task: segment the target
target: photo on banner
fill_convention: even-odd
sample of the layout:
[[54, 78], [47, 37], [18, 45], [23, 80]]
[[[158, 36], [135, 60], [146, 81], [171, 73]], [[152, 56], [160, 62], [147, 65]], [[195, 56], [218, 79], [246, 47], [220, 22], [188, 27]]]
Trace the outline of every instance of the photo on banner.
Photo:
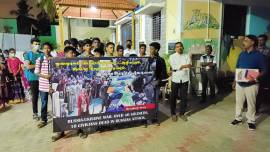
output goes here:
[[107, 58], [93, 58], [53, 59], [51, 63], [52, 77], [52, 86], [55, 92], [52, 94], [53, 104], [53, 113], [54, 117], [53, 121], [54, 131], [58, 131], [73, 130], [95, 126], [104, 126], [143, 120], [154, 119], [157, 108], [156, 104], [155, 85], [155, 75], [156, 63], [155, 59], [149, 58]]

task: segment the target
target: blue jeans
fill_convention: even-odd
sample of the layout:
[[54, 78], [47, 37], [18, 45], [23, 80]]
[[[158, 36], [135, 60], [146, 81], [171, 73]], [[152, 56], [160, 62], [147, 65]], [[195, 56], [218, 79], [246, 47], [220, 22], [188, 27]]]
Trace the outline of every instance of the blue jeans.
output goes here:
[[48, 92], [44, 92], [40, 91], [41, 101], [41, 117], [42, 121], [47, 122], [47, 114], [48, 100]]

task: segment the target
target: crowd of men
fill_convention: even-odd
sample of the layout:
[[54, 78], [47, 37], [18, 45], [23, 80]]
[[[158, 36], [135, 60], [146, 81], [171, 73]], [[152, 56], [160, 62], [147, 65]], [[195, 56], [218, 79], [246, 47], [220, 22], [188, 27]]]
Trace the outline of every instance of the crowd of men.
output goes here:
[[[175, 53], [171, 54], [169, 58], [170, 72], [168, 74], [165, 61], [159, 54], [161, 46], [158, 42], [152, 42], [149, 46], [149, 54], [146, 53], [147, 45], [141, 43], [138, 51], [132, 49], [132, 40], [127, 40], [125, 47], [120, 45], [116, 46], [112, 41], [105, 44], [101, 43], [100, 38], [87, 39], [80, 41], [74, 38], [65, 41], [64, 44], [65, 48], [61, 51], [55, 51], [50, 43], [46, 42], [40, 45], [40, 40], [34, 37], [31, 41], [31, 50], [26, 52], [24, 55], [24, 63], [22, 67], [25, 71], [19, 74], [21, 76], [25, 76], [30, 86], [33, 112], [33, 119], [39, 120], [38, 107], [38, 100], [40, 95], [41, 103], [41, 120], [36, 127], [41, 128], [47, 125], [47, 114], [48, 96], [52, 90], [50, 82], [51, 75], [49, 71], [50, 65], [50, 60], [55, 57], [71, 58], [80, 57], [148, 57], [156, 59], [157, 68], [155, 72], [157, 85], [157, 94], [160, 94], [159, 89], [165, 85], [164, 80], [171, 76], [171, 82], [170, 105], [172, 121], [176, 122], [180, 118], [185, 121], [188, 120], [186, 115], [188, 99], [188, 88], [190, 80], [190, 69], [192, 66], [190, 55], [184, 53], [184, 45], [180, 42], [175, 43]], [[267, 86], [259, 87], [259, 82], [265, 81], [264, 78], [267, 71], [267, 66], [265, 58], [270, 55], [270, 51], [266, 46], [267, 37], [264, 35], [257, 37], [253, 35], [247, 35], [244, 40], [244, 49], [240, 55], [237, 62], [237, 68], [254, 69], [259, 69], [260, 73], [259, 77], [249, 77], [249, 82], [235, 83], [236, 95], [236, 109], [235, 120], [230, 124], [235, 125], [242, 122], [242, 114], [244, 106], [244, 102], [247, 101], [247, 112], [246, 116], [248, 121], [248, 129], [253, 130], [256, 128], [255, 123], [255, 117], [256, 109], [259, 105], [256, 106], [256, 100], [258, 92], [263, 90]], [[216, 64], [216, 58], [212, 53], [212, 46], [208, 44], [205, 48], [206, 54], [202, 55], [200, 60], [201, 66], [202, 89], [201, 102], [202, 103], [206, 102], [208, 83], [210, 87], [210, 97], [215, 98]], [[52, 137], [53, 142], [63, 137], [66, 133], [60, 132]], [[176, 113], [176, 100], [180, 91], [180, 111]], [[78, 133], [82, 138], [86, 138], [87, 135], [86, 131], [79, 129]], [[0, 70], [6, 68], [0, 64]], [[10, 50], [9, 56], [14, 56]], [[4, 91], [1, 84], [1, 93]], [[15, 78], [18, 75], [16, 72]]]

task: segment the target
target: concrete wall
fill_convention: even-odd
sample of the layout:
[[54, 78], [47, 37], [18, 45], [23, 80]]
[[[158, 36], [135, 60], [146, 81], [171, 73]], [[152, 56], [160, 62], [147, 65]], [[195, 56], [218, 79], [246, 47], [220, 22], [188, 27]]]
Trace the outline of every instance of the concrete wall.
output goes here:
[[251, 34], [258, 35], [268, 33], [270, 33], [270, 10], [269, 8], [259, 7], [250, 7], [248, 13], [247, 17], [246, 30], [246, 34]]
[[[73, 37], [79, 39], [84, 39], [92, 37], [98, 37], [103, 41], [111, 41], [113, 40], [112, 35], [113, 37], [113, 30], [108, 28], [104, 28], [92, 27], [91, 26], [90, 22], [87, 20], [71, 19], [70, 23], [71, 27], [71, 37]], [[68, 39], [68, 23], [67, 19], [64, 19], [64, 39]]]
[[[149, 54], [149, 44], [152, 42], [159, 42], [161, 45], [160, 54], [162, 54], [166, 53], [166, 25], [167, 27], [166, 19], [167, 17], [166, 6], [160, 10], [161, 12], [161, 35], [160, 40], [153, 40], [152, 37], [152, 14], [142, 15], [137, 15], [135, 16], [139, 16], [140, 25], [139, 27], [140, 37], [136, 39], [140, 41], [136, 44], [136, 48], [138, 51], [139, 47], [139, 42], [143, 42], [147, 45], [148, 49], [147, 50], [147, 54]], [[141, 5], [144, 6], [150, 3], [160, 3], [165, 1], [167, 0], [143, 0], [142, 2], [141, 0]]]
[[11, 29], [9, 29], [10, 31], [8, 32], [13, 33], [17, 33], [18, 31], [17, 27], [17, 23], [16, 19], [12, 19], [13, 18], [9, 19], [0, 19], [0, 32], [6, 32], [4, 28], [4, 27], [8, 27]]
[[176, 42], [181, 40], [182, 22], [182, 4], [183, 0], [168, 0], [166, 4], [166, 49], [169, 42]]

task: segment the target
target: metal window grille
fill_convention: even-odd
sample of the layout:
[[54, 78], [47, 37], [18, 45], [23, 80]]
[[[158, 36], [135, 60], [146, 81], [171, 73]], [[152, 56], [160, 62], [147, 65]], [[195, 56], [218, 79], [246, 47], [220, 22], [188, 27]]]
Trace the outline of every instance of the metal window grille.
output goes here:
[[152, 39], [155, 40], [160, 40], [161, 38], [161, 12], [156, 12], [158, 13], [153, 14], [152, 21]]

